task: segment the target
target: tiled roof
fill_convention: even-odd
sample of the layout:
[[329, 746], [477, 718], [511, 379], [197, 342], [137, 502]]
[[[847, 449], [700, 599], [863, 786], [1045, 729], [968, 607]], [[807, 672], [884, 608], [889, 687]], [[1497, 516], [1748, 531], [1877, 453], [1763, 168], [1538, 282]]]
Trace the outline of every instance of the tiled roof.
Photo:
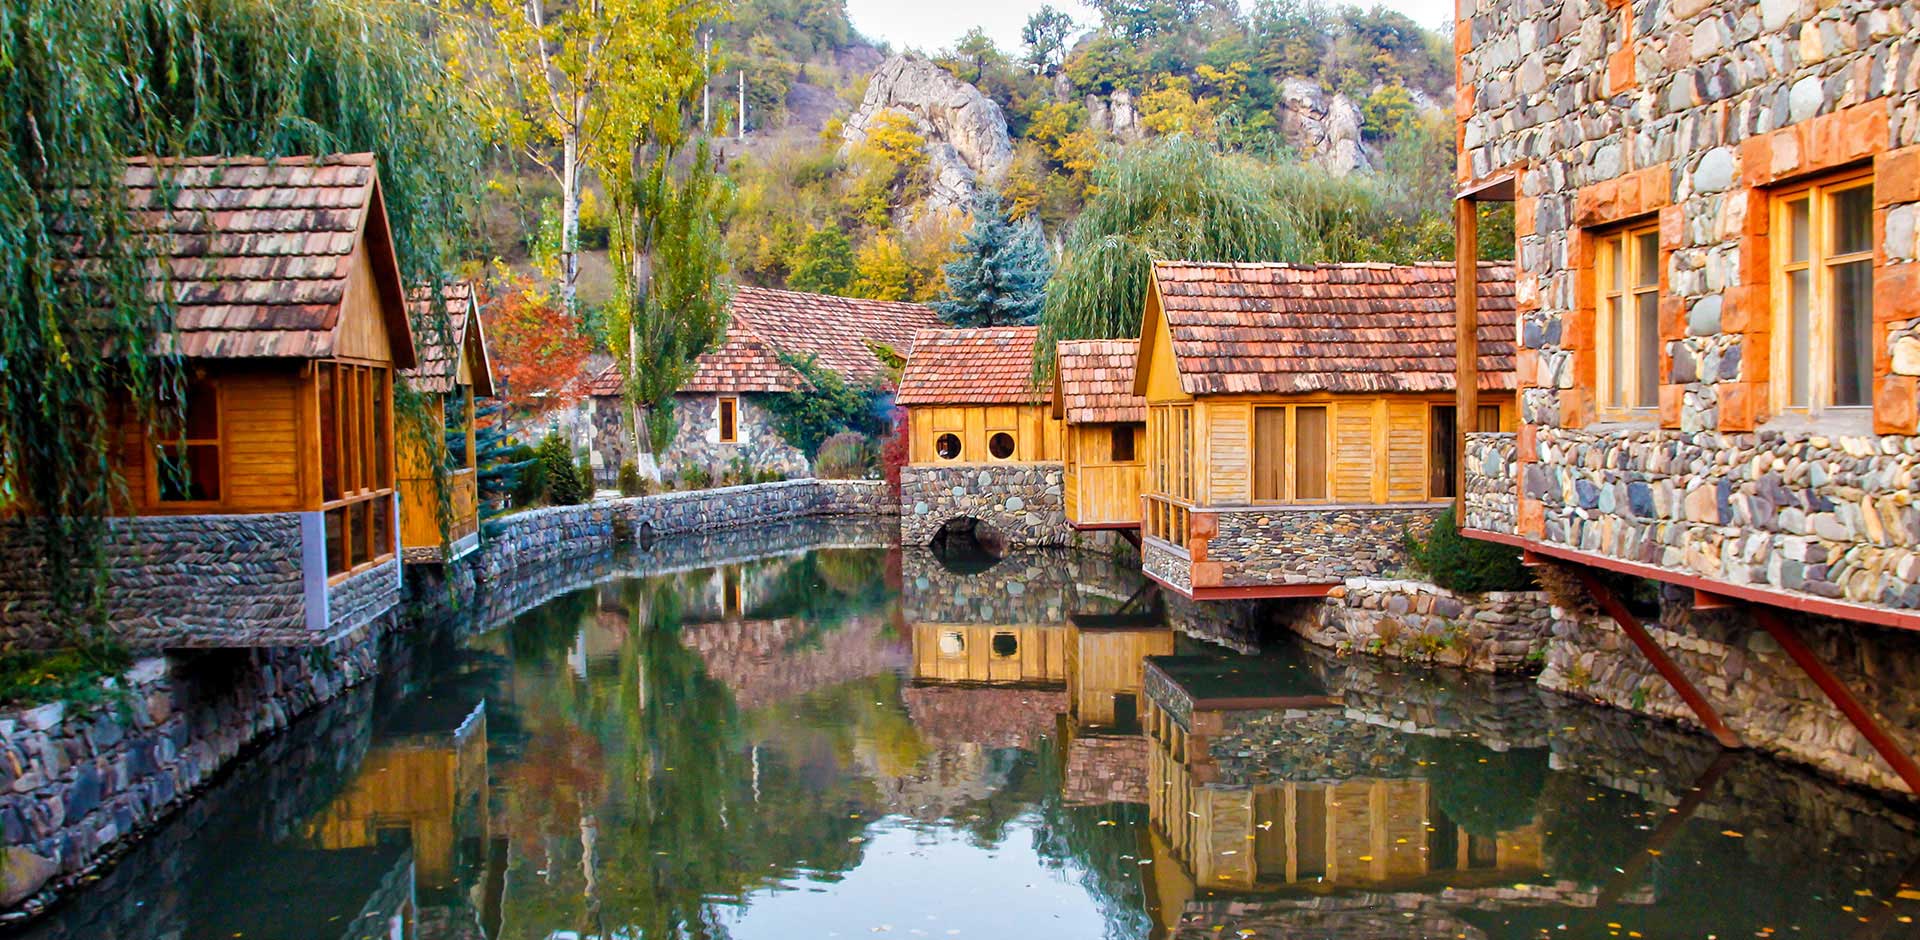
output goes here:
[[1043, 404], [1051, 400], [1050, 388], [1033, 384], [1033, 356], [1038, 328], [1028, 326], [922, 330], [915, 337], [896, 400], [900, 405], [954, 404]]
[[451, 336], [442, 335], [438, 329], [439, 320], [432, 315], [432, 287], [425, 285], [416, 286], [409, 292], [408, 310], [416, 329], [416, 344], [418, 367], [404, 371], [419, 391], [443, 394], [451, 391], [456, 383], [460, 354], [469, 340], [469, 329], [481, 334], [472, 337], [479, 351], [479, 367], [473, 370], [475, 395], [492, 395], [492, 376], [484, 339], [482, 320], [478, 315], [477, 297], [470, 281], [448, 282], [441, 289], [446, 305], [446, 320]]
[[[695, 372], [679, 391], [728, 394], [796, 391], [803, 385], [800, 375], [780, 362], [779, 353], [813, 358], [851, 382], [864, 383], [885, 376], [885, 367], [868, 344], [881, 343], [904, 355], [916, 331], [939, 324], [935, 312], [921, 304], [869, 300], [746, 286], [737, 287], [729, 304], [730, 323], [724, 343], [696, 359]], [[616, 365], [595, 379], [594, 395], [619, 395], [620, 374]]]
[[332, 355], [355, 249], [364, 233], [378, 287], [387, 303], [395, 364], [405, 369], [415, 363], [404, 311], [404, 299], [373, 155], [364, 153], [321, 157], [138, 159], [129, 162], [124, 179], [136, 223], [154, 237], [157, 254], [170, 267], [178, 352], [193, 358], [324, 358]]
[[1145, 422], [1146, 417], [1145, 398], [1134, 394], [1138, 340], [1065, 340], [1056, 345], [1056, 414], [1072, 424]]
[[[1419, 392], [1453, 390], [1455, 374], [1454, 266], [1450, 263], [1293, 265], [1156, 262], [1153, 273], [1186, 393]], [[1514, 278], [1510, 264], [1482, 263], [1480, 270], [1479, 358], [1482, 389], [1514, 389]]]

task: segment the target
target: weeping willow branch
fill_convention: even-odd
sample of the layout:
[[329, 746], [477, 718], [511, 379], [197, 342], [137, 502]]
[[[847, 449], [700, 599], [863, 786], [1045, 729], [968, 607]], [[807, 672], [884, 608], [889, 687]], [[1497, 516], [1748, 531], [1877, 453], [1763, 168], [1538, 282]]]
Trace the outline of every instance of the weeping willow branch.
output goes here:
[[77, 631], [102, 620], [104, 519], [126, 501], [110, 448], [110, 416], [118, 409], [150, 427], [163, 417], [158, 401], [179, 401], [180, 368], [155, 341], [173, 327], [164, 276], [120, 199], [85, 195], [119, 193], [125, 158], [138, 155], [275, 155], [375, 151], [403, 271], [411, 282], [435, 277], [464, 252], [481, 153], [465, 100], [425, 36], [431, 24], [424, 4], [391, 0], [0, 0], [0, 208], [0, 436], [0, 504], [35, 520], [56, 617]]

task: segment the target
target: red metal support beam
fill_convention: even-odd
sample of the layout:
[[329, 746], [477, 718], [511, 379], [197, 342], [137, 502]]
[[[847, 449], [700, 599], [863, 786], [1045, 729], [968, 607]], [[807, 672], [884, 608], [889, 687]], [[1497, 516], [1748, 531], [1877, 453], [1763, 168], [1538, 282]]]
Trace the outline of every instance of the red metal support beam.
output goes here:
[[1836, 706], [1901, 779], [1912, 793], [1920, 794], [1920, 765], [1882, 728], [1873, 715], [1825, 665], [1806, 644], [1798, 632], [1769, 608], [1756, 605], [1750, 609], [1755, 619]]
[[1724, 722], [1708, 699], [1699, 691], [1618, 597], [1588, 569], [1574, 564], [1566, 568], [1579, 580], [1603, 612], [1613, 619], [1671, 687], [1676, 691], [1706, 729], [1724, 747], [1737, 748], [1742, 746], [1739, 738]]

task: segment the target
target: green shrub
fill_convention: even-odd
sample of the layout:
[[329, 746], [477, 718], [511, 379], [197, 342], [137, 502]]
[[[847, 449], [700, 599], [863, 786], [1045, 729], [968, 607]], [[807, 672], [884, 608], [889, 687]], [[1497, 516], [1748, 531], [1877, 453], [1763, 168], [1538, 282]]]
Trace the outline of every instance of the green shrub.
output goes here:
[[575, 464], [571, 446], [559, 434], [548, 434], [537, 447], [539, 475], [542, 479], [545, 501], [550, 505], [575, 505], [586, 501], [591, 495], [590, 486], [583, 486], [579, 469]]
[[868, 476], [876, 461], [875, 451], [869, 439], [858, 432], [844, 431], [828, 437], [821, 445], [815, 459], [815, 476], [826, 479], [862, 479]]
[[89, 704], [105, 700], [109, 692], [101, 685], [105, 679], [121, 675], [133, 664], [133, 656], [117, 643], [95, 642], [80, 648], [42, 651], [17, 651], [0, 653], [0, 704], [30, 706], [55, 701]]
[[1435, 521], [1426, 539], [1422, 540], [1409, 533], [1406, 537], [1406, 548], [1413, 564], [1435, 584], [1459, 593], [1475, 594], [1491, 591], [1529, 590], [1537, 586], [1533, 577], [1520, 563], [1517, 550], [1507, 545], [1464, 537], [1459, 533], [1454, 509], [1449, 507]]
[[648, 495], [652, 488], [650, 481], [639, 473], [636, 465], [631, 461], [623, 461], [619, 468], [617, 478], [617, 485], [621, 494], [628, 497]]
[[709, 489], [713, 483], [713, 475], [707, 468], [698, 466], [688, 466], [682, 468], [679, 475], [680, 483], [680, 489], [689, 490]]

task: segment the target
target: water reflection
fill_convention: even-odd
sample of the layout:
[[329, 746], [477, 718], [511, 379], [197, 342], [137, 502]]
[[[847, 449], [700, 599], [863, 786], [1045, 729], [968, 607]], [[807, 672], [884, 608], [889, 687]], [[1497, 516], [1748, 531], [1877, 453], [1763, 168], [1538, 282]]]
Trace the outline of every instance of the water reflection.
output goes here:
[[1910, 936], [1917, 903], [1900, 895], [1920, 854], [1920, 825], [1893, 806], [1749, 754], [1722, 755], [1703, 740], [1546, 695], [1526, 684], [1328, 656], [1280, 642], [1263, 655], [1236, 654], [1186, 637], [1183, 620], [1128, 570], [1096, 556], [1030, 553], [969, 567], [834, 536], [832, 549], [799, 550], [790, 532], [758, 557], [729, 540], [721, 564], [699, 565], [701, 546], [656, 545], [657, 574], [636, 560], [598, 561], [604, 580], [558, 595], [475, 637], [397, 640], [383, 678], [300, 723], [84, 893], [23, 932], [37, 940], [108, 937], [465, 940], [855, 936], [1216, 937], [1860, 936]]

